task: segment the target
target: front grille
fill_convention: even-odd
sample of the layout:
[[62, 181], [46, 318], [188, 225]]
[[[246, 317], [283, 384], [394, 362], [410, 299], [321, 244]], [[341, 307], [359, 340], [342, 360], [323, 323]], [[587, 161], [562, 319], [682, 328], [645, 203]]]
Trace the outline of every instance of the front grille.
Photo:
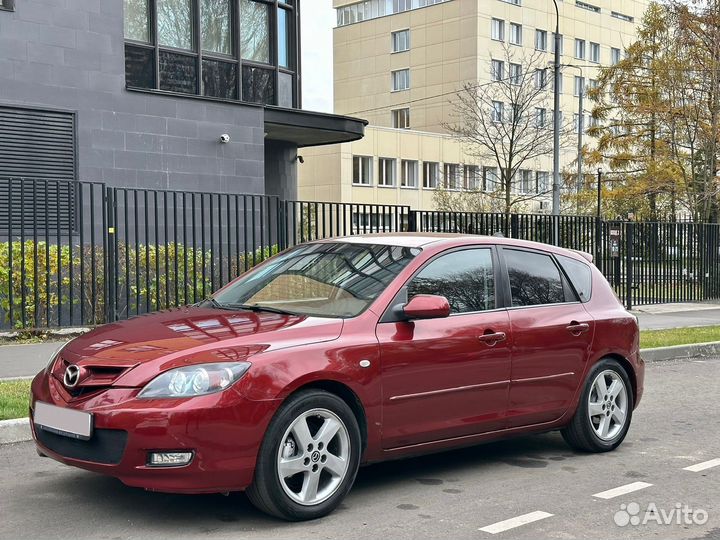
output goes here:
[[91, 360], [78, 363], [84, 372], [83, 378], [77, 386], [73, 388], [68, 388], [64, 385], [63, 378], [66, 368], [73, 363], [60, 356], [53, 369], [53, 374], [57, 380], [61, 383], [64, 391], [68, 393], [71, 398], [75, 399], [88, 397], [99, 393], [110, 388], [113, 384], [130, 366], [126, 365], [98, 365]]
[[64, 436], [53, 433], [36, 426], [35, 430], [38, 441], [48, 449], [64, 457], [97, 463], [114, 465], [119, 463], [123, 456], [127, 442], [128, 433], [123, 430], [95, 429], [90, 440], [82, 440]]

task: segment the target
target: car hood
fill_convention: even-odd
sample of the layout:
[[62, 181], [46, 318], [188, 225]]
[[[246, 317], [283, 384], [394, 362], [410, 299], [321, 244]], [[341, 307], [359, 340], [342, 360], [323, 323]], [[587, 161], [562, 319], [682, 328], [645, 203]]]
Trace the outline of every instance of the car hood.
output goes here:
[[95, 386], [113, 386], [136, 387], [147, 383], [158, 374], [171, 368], [200, 363], [240, 361], [260, 352], [338, 339], [343, 326], [343, 319], [331, 319], [298, 315], [289, 315], [241, 310], [236, 311], [199, 307], [184, 307], [136, 317], [128, 320], [104, 325], [69, 342], [60, 352], [52, 370], [54, 376], [61, 381], [68, 365], [75, 364], [81, 369], [79, 390]]

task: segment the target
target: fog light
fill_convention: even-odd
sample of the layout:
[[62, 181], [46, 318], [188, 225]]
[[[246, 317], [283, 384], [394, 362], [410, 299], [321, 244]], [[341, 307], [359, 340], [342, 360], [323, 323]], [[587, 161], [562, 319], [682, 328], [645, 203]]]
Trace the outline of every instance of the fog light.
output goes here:
[[187, 465], [192, 460], [193, 454], [192, 452], [151, 452], [149, 455], [149, 459], [148, 463], [150, 466], [167, 467]]

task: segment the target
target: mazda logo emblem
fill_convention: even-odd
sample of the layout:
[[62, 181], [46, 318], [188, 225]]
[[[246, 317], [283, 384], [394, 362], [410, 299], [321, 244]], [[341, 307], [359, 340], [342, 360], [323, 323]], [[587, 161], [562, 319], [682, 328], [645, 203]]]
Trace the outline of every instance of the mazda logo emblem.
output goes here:
[[64, 374], [63, 381], [66, 387], [70, 388], [74, 388], [79, 383], [80, 377], [80, 369], [77, 365], [71, 364], [66, 369]]

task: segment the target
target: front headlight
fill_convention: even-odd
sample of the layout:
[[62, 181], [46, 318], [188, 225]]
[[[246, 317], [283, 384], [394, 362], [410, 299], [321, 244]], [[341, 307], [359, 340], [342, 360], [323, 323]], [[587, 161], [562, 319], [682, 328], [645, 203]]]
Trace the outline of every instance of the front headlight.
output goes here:
[[163, 373], [146, 385], [138, 395], [138, 398], [178, 398], [191, 397], [209, 394], [224, 390], [242, 377], [252, 364], [248, 362], [230, 362], [226, 363], [201, 364], [173, 369]]

